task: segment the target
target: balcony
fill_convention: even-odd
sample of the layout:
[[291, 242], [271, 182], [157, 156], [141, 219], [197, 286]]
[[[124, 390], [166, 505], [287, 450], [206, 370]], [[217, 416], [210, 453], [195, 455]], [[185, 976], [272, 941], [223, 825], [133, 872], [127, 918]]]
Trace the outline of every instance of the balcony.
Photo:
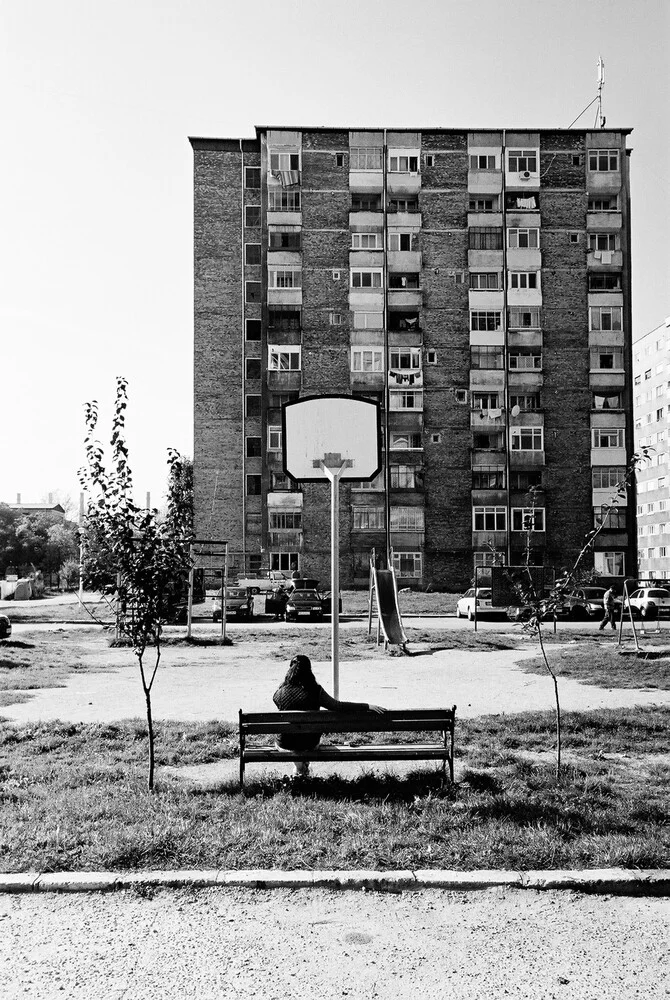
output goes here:
[[534, 468], [545, 465], [545, 455], [544, 450], [512, 450], [509, 455], [510, 467], [514, 469]]
[[387, 216], [387, 225], [389, 229], [397, 228], [403, 229], [421, 230], [422, 218], [420, 211], [395, 211], [389, 210]]
[[355, 227], [359, 231], [368, 231], [373, 232], [380, 231], [383, 226], [383, 213], [380, 205], [379, 209], [371, 210], [362, 210], [352, 209], [349, 214], [349, 228]]
[[361, 390], [369, 389], [382, 390], [384, 387], [384, 375], [383, 371], [371, 371], [367, 372], [363, 371], [350, 371], [350, 380], [352, 389]]
[[388, 299], [389, 309], [398, 308], [419, 308], [423, 300], [422, 290], [420, 287], [414, 288], [401, 287], [399, 288], [392, 288], [388, 287]]
[[472, 545], [473, 549], [488, 549], [491, 547], [496, 550], [501, 550], [506, 551], [507, 543], [507, 531], [472, 531]]
[[424, 382], [422, 369], [418, 368], [414, 369], [391, 369], [388, 373], [388, 383], [391, 388], [421, 388]]
[[605, 270], [611, 267], [614, 269], [623, 267], [623, 258], [622, 251], [618, 250], [609, 251], [599, 250], [589, 250], [587, 254], [587, 268], [590, 270]]
[[471, 411], [470, 416], [470, 425], [472, 429], [483, 431], [489, 428], [493, 429], [498, 428], [502, 429], [505, 425], [505, 414], [502, 408], [496, 408], [492, 409], [476, 409]]
[[407, 273], [414, 272], [418, 273], [421, 269], [422, 263], [421, 251], [409, 250], [404, 251], [388, 251], [387, 258], [389, 272], [400, 273]]
[[390, 196], [400, 195], [401, 196], [412, 196], [417, 195], [421, 187], [421, 175], [419, 171], [411, 172], [401, 172], [389, 171], [387, 174], [387, 191]]
[[268, 530], [267, 541], [268, 546], [276, 547], [282, 550], [302, 550], [303, 544], [303, 532], [300, 530], [283, 529], [279, 530]]
[[363, 194], [369, 193], [379, 193], [383, 192], [384, 178], [383, 168], [378, 170], [374, 169], [360, 170], [350, 169], [349, 174], [349, 188], [351, 192]]
[[291, 371], [267, 370], [267, 384], [269, 389], [276, 392], [284, 392], [299, 391], [301, 384], [301, 370], [295, 370]]

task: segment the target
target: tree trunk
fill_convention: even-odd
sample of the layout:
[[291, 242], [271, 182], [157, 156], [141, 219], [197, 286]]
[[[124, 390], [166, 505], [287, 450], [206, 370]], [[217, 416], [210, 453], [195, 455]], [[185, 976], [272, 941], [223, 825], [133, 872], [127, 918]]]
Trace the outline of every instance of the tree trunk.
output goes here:
[[145, 698], [149, 745], [149, 762], [148, 785], [149, 791], [153, 791], [154, 783], [155, 755], [155, 743], [152, 714], [151, 693], [151, 684], [147, 684], [144, 672], [142, 656], [140, 654], [139, 661], [140, 671]]
[[561, 724], [561, 713], [557, 678], [550, 666], [546, 654], [542, 637], [541, 624], [538, 627], [538, 637], [541, 651], [545, 666], [552, 679], [554, 687], [555, 703], [556, 731], [556, 744], [557, 748], [556, 769], [555, 773], [558, 781], [560, 779], [561, 771], [561, 737], [562, 733]]

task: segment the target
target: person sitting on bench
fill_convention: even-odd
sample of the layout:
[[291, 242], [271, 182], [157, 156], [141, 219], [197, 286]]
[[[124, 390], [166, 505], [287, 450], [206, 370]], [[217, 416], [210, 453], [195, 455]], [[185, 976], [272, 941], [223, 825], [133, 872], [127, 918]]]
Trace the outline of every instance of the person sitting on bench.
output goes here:
[[[315, 711], [323, 708], [331, 711], [354, 712], [374, 712], [380, 714], [387, 710], [379, 706], [363, 703], [340, 701], [330, 696], [318, 683], [313, 673], [310, 659], [307, 655], [298, 654], [292, 659], [284, 680], [273, 696], [274, 703], [280, 711]], [[283, 749], [297, 751], [314, 750], [322, 738], [320, 733], [309, 733], [302, 735], [280, 734], [276, 744]], [[296, 775], [306, 776], [309, 772], [309, 761], [295, 761]]]

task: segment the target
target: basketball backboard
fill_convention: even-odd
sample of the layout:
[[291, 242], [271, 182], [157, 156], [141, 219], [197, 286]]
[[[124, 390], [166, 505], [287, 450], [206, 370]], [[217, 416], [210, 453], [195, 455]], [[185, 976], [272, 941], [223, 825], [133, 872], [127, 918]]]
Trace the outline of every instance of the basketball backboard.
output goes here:
[[305, 398], [283, 405], [282, 413], [284, 472], [296, 481], [323, 481], [328, 478], [322, 465], [343, 466], [340, 478], [351, 480], [372, 480], [382, 468], [380, 407], [377, 403], [355, 397], [340, 395], [326, 395]]

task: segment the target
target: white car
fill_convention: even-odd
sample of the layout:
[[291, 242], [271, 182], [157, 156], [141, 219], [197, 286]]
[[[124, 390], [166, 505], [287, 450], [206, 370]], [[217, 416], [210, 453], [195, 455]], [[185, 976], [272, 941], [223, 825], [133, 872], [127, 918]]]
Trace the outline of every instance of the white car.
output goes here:
[[474, 619], [476, 605], [477, 615], [491, 613], [494, 611], [491, 600], [492, 592], [490, 588], [483, 588], [479, 587], [475, 593], [475, 588], [470, 589], [457, 601], [456, 614], [457, 618], [467, 617], [470, 622]]
[[[633, 614], [638, 614], [642, 617], [658, 617], [670, 614], [670, 590], [658, 587], [647, 587], [638, 589], [631, 593], [626, 606], [630, 606]], [[653, 609], [649, 616], [649, 608]]]

